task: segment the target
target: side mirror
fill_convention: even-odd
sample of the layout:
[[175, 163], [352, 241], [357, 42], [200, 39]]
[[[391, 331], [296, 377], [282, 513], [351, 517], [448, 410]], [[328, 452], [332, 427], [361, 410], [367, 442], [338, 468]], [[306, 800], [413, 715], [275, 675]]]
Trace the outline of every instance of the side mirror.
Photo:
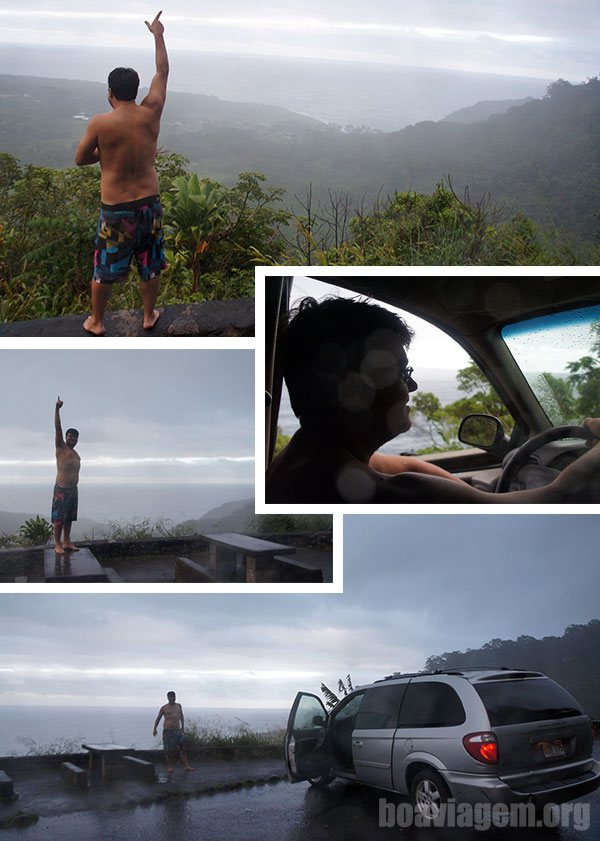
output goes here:
[[461, 423], [458, 434], [459, 442], [486, 450], [496, 455], [503, 457], [508, 450], [509, 442], [505, 435], [503, 427], [499, 419], [491, 415], [477, 414], [470, 414], [465, 417]]
[[313, 727], [324, 727], [325, 725], [325, 720], [322, 716], [318, 715], [317, 715], [313, 717], [312, 724]]

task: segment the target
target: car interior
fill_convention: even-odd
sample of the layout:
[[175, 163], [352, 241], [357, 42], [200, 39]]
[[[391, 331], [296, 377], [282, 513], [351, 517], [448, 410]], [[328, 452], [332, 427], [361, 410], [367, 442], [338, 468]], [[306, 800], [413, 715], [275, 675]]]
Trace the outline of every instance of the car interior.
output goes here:
[[[436, 326], [457, 342], [482, 371], [515, 422], [510, 434], [491, 416], [471, 415], [464, 420], [459, 432], [462, 449], [420, 456], [482, 489], [497, 492], [535, 488], [550, 483], [561, 470], [586, 451], [586, 442], [594, 436], [581, 426], [582, 419], [563, 421], [545, 378], [545, 362], [537, 362], [540, 371], [532, 372], [534, 352], [545, 342], [568, 349], [572, 333], [585, 337], [581, 351], [574, 340], [572, 362], [589, 351], [590, 331], [596, 329], [600, 341], [600, 287], [595, 277], [433, 277], [319, 276], [310, 277], [402, 311], [408, 322], [412, 314]], [[267, 396], [265, 453], [267, 467], [273, 458], [283, 383], [277, 363], [277, 341], [288, 320], [294, 277], [265, 277], [265, 387]], [[566, 379], [566, 373], [560, 370], [551, 379]], [[595, 408], [600, 415], [600, 387]], [[554, 362], [549, 355], [547, 365], [551, 373]], [[600, 361], [591, 357], [593, 365], [600, 367]]]

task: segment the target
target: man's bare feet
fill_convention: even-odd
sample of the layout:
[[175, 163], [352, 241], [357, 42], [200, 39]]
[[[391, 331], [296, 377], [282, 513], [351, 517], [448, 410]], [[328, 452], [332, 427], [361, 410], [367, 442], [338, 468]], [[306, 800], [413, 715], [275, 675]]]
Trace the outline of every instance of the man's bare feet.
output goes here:
[[189, 766], [185, 766], [185, 771], [192, 771], [194, 770], [193, 767]]
[[80, 551], [80, 549], [70, 542], [65, 542], [64, 545], [64, 549], [70, 551], [77, 552], [75, 551]]
[[93, 335], [98, 336], [103, 336], [106, 332], [104, 327], [102, 323], [98, 323], [94, 321], [91, 315], [83, 322], [83, 329], [87, 332]]
[[55, 553], [59, 555], [65, 554], [64, 553], [64, 549], [62, 545], [60, 544], [55, 544]]
[[153, 328], [157, 322], [161, 314], [159, 310], [154, 309], [150, 318], [144, 316], [143, 329], [148, 330]]

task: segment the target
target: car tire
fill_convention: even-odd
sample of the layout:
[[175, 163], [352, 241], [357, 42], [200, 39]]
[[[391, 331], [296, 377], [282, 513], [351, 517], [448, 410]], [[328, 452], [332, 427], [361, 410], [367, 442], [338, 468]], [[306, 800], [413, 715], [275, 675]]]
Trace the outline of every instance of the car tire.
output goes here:
[[324, 774], [319, 776], [311, 778], [308, 780], [311, 786], [319, 788], [327, 786], [333, 779], [332, 775]]
[[416, 815], [420, 815], [423, 820], [433, 823], [440, 813], [440, 807], [447, 802], [451, 795], [449, 788], [439, 773], [432, 769], [419, 771], [412, 780], [410, 791], [410, 798]]

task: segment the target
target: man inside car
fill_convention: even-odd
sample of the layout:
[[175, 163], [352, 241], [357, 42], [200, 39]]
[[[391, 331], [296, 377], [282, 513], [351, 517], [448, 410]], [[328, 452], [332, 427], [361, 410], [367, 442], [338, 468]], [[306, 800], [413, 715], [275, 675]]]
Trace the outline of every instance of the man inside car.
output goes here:
[[[545, 487], [499, 494], [479, 490], [438, 467], [413, 457], [391, 456], [376, 453], [383, 444], [411, 428], [409, 397], [417, 388], [406, 353], [414, 333], [399, 316], [373, 303], [344, 299], [327, 299], [319, 303], [310, 298], [303, 300], [282, 337], [278, 356], [294, 412], [299, 419], [300, 429], [268, 468], [266, 478], [266, 503], [529, 503], [600, 502], [600, 447], [594, 447], [562, 471], [558, 477]], [[600, 419], [587, 419], [584, 425], [596, 436], [600, 436]]]

